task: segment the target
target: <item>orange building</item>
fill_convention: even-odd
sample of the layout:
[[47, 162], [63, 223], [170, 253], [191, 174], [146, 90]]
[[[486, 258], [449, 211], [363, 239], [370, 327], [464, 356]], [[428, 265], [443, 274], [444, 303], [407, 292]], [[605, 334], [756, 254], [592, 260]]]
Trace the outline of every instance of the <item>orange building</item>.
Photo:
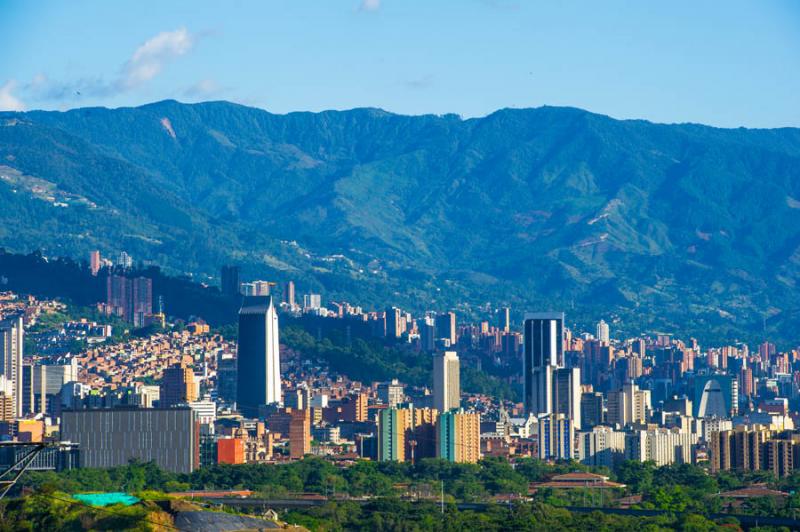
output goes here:
[[217, 440], [217, 463], [222, 464], [243, 464], [244, 462], [245, 445], [243, 440], [239, 438], [225, 438]]
[[171, 367], [164, 370], [160, 388], [160, 398], [159, 402], [161, 407], [171, 407], [178, 404], [192, 402], [197, 400], [197, 392], [194, 380], [194, 373], [192, 369], [182, 364], [176, 364]]
[[289, 446], [291, 458], [300, 459], [311, 452], [311, 434], [310, 430], [311, 424], [310, 413], [308, 409], [296, 410], [290, 411], [291, 419], [289, 429]]

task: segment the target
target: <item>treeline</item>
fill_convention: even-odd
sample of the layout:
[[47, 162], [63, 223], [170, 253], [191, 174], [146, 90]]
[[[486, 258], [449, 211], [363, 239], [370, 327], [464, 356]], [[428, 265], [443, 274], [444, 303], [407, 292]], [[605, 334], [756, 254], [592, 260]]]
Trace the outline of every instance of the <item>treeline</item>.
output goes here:
[[709, 514], [725, 510], [718, 493], [761, 481], [792, 494], [782, 502], [768, 497], [751, 499], [737, 509], [737, 513], [757, 515], [793, 517], [800, 508], [800, 473], [778, 480], [762, 473], [756, 475], [710, 474], [700, 467], [687, 464], [658, 467], [651, 463], [623, 462], [614, 472], [567, 462], [550, 464], [534, 459], [519, 459], [513, 466], [504, 459], [485, 459], [477, 464], [457, 464], [437, 459], [425, 459], [419, 463], [358, 461], [353, 466], [341, 468], [321, 458], [309, 457], [301, 461], [278, 465], [217, 465], [199, 469], [188, 475], [166, 472], [151, 463], [137, 463], [109, 469], [77, 469], [56, 474], [52, 472], [29, 472], [23, 477], [22, 485], [40, 489], [51, 485], [68, 492], [122, 490], [132, 492], [149, 489], [167, 492], [210, 489], [250, 489], [270, 498], [300, 492], [357, 497], [396, 497], [406, 494], [438, 497], [441, 488], [449, 501], [484, 502], [499, 494], [528, 495], [529, 483], [543, 481], [557, 474], [580, 470], [603, 474], [627, 486], [623, 489], [596, 490], [588, 489], [540, 489], [533, 495], [536, 501], [553, 506], [613, 506], [619, 498], [628, 495], [642, 495], [638, 508], [679, 513]]

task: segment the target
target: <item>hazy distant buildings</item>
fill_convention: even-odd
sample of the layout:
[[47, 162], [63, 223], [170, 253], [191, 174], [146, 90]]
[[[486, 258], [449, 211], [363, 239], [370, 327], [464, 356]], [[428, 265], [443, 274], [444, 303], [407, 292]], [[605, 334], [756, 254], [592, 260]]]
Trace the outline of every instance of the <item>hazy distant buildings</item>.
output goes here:
[[240, 290], [240, 270], [238, 266], [230, 265], [226, 265], [221, 268], [221, 285], [220, 287], [223, 294], [231, 297], [239, 295]]
[[239, 330], [237, 364], [237, 404], [240, 411], [245, 417], [257, 417], [261, 406], [281, 403], [281, 387], [278, 324], [278, 318], [271, 296], [265, 297], [246, 297], [239, 313]]
[[89, 261], [90, 271], [93, 276], [97, 276], [99, 271], [101, 268], [101, 257], [99, 251], [95, 250], [90, 252]]
[[133, 259], [127, 252], [123, 251], [119, 253], [117, 260], [116, 265], [117, 266], [125, 270], [130, 270], [133, 266]]
[[294, 309], [296, 307], [295, 292], [295, 285], [293, 281], [289, 281], [284, 284], [282, 296], [283, 300], [283, 303], [287, 305], [290, 309]]
[[455, 346], [457, 340], [456, 317], [455, 312], [446, 312], [446, 313], [435, 316], [435, 327], [437, 339], [444, 339], [449, 341], [449, 346]]
[[267, 281], [257, 280], [257, 281], [241, 283], [241, 294], [245, 296], [269, 296], [271, 293], [271, 287], [273, 283]]
[[405, 330], [406, 326], [405, 317], [400, 309], [395, 307], [390, 307], [385, 310], [386, 332], [386, 336], [389, 338], [401, 338]]
[[139, 277], [131, 279], [123, 275], [110, 274], [107, 278], [106, 289], [106, 309], [108, 313], [119, 316], [131, 323], [136, 327], [141, 327], [145, 325], [146, 317], [152, 315], [153, 309], [152, 280], [144, 277]]
[[21, 417], [23, 413], [23, 395], [22, 391], [24, 336], [23, 318], [21, 314], [16, 316], [10, 316], [0, 322], [0, 374], [12, 383], [13, 389], [14, 405], [13, 409], [15, 417]]
[[441, 354], [437, 354], [433, 356], [433, 368], [434, 406], [441, 414], [460, 407], [460, 361], [455, 351], [446, 351]]
[[321, 295], [312, 293], [310, 294], [305, 294], [303, 297], [303, 310], [317, 310], [321, 308]]
[[500, 309], [499, 314], [499, 321], [498, 325], [501, 330], [505, 333], [510, 333], [510, 307], [505, 307]]
[[597, 331], [596, 338], [602, 343], [608, 344], [610, 340], [609, 326], [604, 320], [600, 320], [600, 321], [597, 325]]

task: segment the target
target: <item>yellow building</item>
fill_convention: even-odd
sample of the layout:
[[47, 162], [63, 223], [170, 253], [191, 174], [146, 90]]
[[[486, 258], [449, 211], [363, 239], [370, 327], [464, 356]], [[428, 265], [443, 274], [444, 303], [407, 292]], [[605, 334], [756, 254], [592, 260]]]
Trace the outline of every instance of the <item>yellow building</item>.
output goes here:
[[470, 463], [476, 463], [481, 459], [480, 449], [480, 413], [468, 413], [461, 411], [452, 411], [439, 414], [436, 433], [437, 456], [453, 462]]

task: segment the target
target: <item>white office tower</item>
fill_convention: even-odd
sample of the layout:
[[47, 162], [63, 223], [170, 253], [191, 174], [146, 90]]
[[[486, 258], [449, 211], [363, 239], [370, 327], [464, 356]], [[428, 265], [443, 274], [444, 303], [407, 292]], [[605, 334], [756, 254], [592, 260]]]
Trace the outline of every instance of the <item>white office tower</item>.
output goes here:
[[13, 408], [15, 417], [22, 417], [23, 413], [22, 373], [23, 349], [23, 340], [24, 332], [22, 315], [17, 315], [0, 321], [0, 374], [13, 384]]
[[524, 326], [524, 347], [523, 366], [524, 398], [526, 413], [532, 413], [536, 415], [555, 414], [562, 414], [571, 421], [574, 428], [580, 428], [580, 370], [576, 368], [564, 368], [563, 338], [564, 334], [564, 313], [530, 313], [525, 315]]
[[434, 355], [433, 359], [434, 373], [434, 406], [441, 414], [452, 409], [459, 408], [460, 404], [460, 361], [455, 351], [445, 351], [444, 353]]
[[608, 344], [610, 341], [610, 336], [609, 325], [605, 321], [601, 319], [597, 326], [597, 333], [596, 337], [600, 342]]

